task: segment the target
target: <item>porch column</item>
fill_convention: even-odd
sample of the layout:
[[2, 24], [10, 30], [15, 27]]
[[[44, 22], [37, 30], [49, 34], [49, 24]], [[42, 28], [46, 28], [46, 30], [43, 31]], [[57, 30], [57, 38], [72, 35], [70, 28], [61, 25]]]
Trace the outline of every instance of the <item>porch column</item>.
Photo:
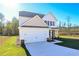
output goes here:
[[49, 38], [51, 38], [52, 41], [52, 30], [50, 30], [49, 33], [49, 35], [50, 33]]

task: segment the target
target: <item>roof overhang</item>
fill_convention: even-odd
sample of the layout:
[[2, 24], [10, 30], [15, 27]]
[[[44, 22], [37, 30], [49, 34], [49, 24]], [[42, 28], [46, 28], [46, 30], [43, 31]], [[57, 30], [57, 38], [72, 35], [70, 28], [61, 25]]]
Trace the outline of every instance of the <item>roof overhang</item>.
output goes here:
[[46, 26], [22, 26], [20, 27], [25, 27], [36, 28], [50, 28]]

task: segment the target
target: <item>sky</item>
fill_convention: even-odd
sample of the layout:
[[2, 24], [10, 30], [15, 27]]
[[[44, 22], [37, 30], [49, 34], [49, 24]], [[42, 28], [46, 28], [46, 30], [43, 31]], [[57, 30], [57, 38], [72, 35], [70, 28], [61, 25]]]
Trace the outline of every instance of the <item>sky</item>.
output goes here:
[[47, 14], [51, 12], [57, 19], [59, 23], [61, 20], [62, 23], [66, 22], [67, 24], [67, 17], [70, 16], [70, 23], [72, 23], [72, 25], [79, 25], [79, 4], [77, 3], [34, 3], [36, 4], [32, 3], [28, 4], [30, 3], [23, 3], [19, 5], [19, 10], [22, 11], [29, 11], [43, 14]]
[[7, 21], [7, 20], [11, 21], [13, 17], [19, 18], [18, 17], [18, 4], [10, 3], [0, 3], [0, 13], [2, 13], [5, 17], [5, 21]]
[[74, 24], [79, 25], [79, 4], [77, 3], [21, 3], [17, 4], [11, 3], [2, 3], [4, 4], [0, 4], [0, 13], [4, 14], [6, 19], [7, 20], [11, 20], [14, 16], [18, 18], [19, 16], [18, 17], [19, 13], [18, 11], [28, 11], [42, 14], [47, 14], [51, 12], [57, 19], [58, 21], [56, 22], [60, 22], [61, 20], [62, 23], [66, 22], [67, 24], [67, 17], [70, 16], [70, 24], [71, 22], [74, 26]]

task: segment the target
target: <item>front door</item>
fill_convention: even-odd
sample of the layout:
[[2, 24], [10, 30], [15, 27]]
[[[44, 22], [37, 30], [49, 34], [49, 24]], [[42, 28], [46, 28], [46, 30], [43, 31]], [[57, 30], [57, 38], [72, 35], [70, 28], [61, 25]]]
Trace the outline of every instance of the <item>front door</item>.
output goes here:
[[55, 38], [55, 30], [52, 30], [52, 34], [51, 32], [52, 36], [52, 39]]
[[49, 37], [51, 41], [55, 38], [55, 30], [49, 30]]

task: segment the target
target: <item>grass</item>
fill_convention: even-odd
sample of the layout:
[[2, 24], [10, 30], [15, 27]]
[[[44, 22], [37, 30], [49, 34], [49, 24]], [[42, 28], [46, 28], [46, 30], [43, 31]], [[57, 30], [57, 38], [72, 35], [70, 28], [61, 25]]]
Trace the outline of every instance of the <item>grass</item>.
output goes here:
[[[25, 56], [26, 54], [24, 50], [21, 46], [17, 46], [16, 43], [17, 36], [0, 36], [0, 56]], [[2, 43], [1, 44], [1, 42], [2, 42]]]
[[58, 37], [63, 38], [75, 39], [79, 39], [79, 36], [75, 36], [65, 35], [61, 35]]
[[79, 37], [69, 36], [60, 36], [60, 39], [59, 40], [63, 41], [60, 43], [56, 43], [57, 45], [61, 45], [62, 46], [71, 48], [76, 49], [78, 49], [79, 51], [79, 38], [78, 40]]

